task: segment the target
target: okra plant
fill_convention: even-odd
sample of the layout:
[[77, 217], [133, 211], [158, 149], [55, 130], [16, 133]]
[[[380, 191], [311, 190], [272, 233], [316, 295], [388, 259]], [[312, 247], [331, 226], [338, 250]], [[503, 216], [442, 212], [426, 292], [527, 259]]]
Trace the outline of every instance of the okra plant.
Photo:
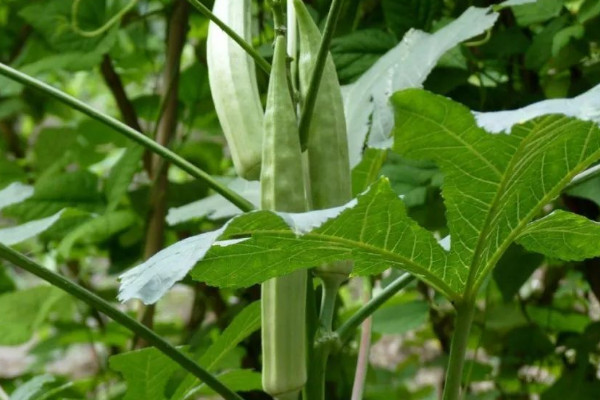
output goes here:
[[[144, 9], [145, 1], [102, 2], [60, 0], [26, 6], [0, 6], [0, 13], [13, 7], [38, 35], [59, 20], [63, 25], [47, 40], [70, 51], [63, 62], [98, 64], [124, 122], [34, 77], [44, 64], [19, 64], [19, 55], [0, 66], [0, 124], [15, 160], [35, 172], [0, 185], [0, 212], [19, 223], [0, 229], [0, 258], [52, 284], [17, 291], [0, 285], [0, 306], [8, 321], [0, 331], [0, 346], [41, 341], [41, 350], [60, 340], [51, 338], [76, 308], [82, 329], [73, 335], [102, 336], [107, 354], [100, 383], [64, 382], [46, 374], [15, 385], [10, 398], [194, 399], [198, 398], [304, 400], [405, 398], [454, 400], [470, 398], [506, 399], [536, 393], [520, 375], [519, 388], [507, 383], [512, 369], [563, 360], [564, 372], [540, 392], [545, 400], [565, 397], [565, 384], [579, 384], [581, 399], [597, 398], [600, 330], [596, 322], [575, 322], [576, 316], [600, 317], [583, 299], [549, 328], [553, 314], [538, 304], [565, 304], [555, 292], [586, 290], [586, 299], [600, 296], [596, 257], [600, 257], [598, 217], [572, 198], [588, 198], [600, 206], [597, 189], [600, 154], [600, 107], [598, 85], [574, 98], [545, 100], [511, 111], [475, 111], [462, 91], [452, 92], [451, 85], [478, 87], [481, 101], [508, 81], [515, 93], [530, 84], [520, 69], [543, 63], [546, 97], [554, 97], [566, 73], [575, 70], [585, 31], [591, 37], [580, 65], [597, 66], [597, 32], [591, 28], [600, 16], [600, 10], [592, 0], [575, 2], [516, 0], [466, 7], [432, 0], [380, 2], [277, 0], [162, 1], [164, 9]], [[422, 333], [441, 347], [443, 369], [439, 391], [376, 389], [380, 374], [367, 378], [369, 346], [398, 318], [403, 332], [422, 326], [428, 317], [431, 327]], [[20, 151], [14, 113], [2, 114], [2, 99], [20, 100], [22, 88], [49, 97], [65, 116], [76, 110], [89, 118], [80, 135], [44, 160], [42, 146], [65, 140], [58, 134], [39, 133], [32, 165]], [[140, 38], [141, 32], [127, 26], [165, 12], [165, 65], [152, 107], [131, 100], [111, 57]], [[178, 281], [193, 289], [192, 310], [185, 328], [160, 326], [161, 306]], [[223, 133], [228, 155], [219, 167], [195, 166], [201, 146], [186, 143], [198, 127]], [[476, 58], [514, 39], [503, 51], [513, 57], [525, 34], [534, 35], [531, 49], [504, 75]], [[118, 294], [97, 294], [85, 268], [103, 257], [118, 274]], [[494, 392], [475, 388], [480, 346], [491, 371], [496, 351], [501, 362], [486, 378], [499, 378]], [[391, 36], [374, 29], [355, 30], [379, 5]], [[167, 199], [178, 179], [196, 193], [181, 200]], [[535, 297], [533, 270], [546, 272], [537, 307], [526, 301]], [[357, 50], [368, 37], [372, 48], [384, 46], [375, 60]], [[83, 148], [96, 146], [112, 151], [85, 161]], [[588, 285], [574, 287], [569, 271], [583, 271]], [[114, 392], [101, 387], [115, 382], [115, 371], [127, 382]], [[66, 293], [90, 306], [89, 314], [73, 305]], [[214, 177], [224, 166], [231, 166], [229, 180]], [[460, 85], [445, 69], [458, 64]], [[556, 373], [556, 365], [536, 366], [539, 373]], [[417, 29], [410, 29], [409, 12], [415, 12]], [[41, 329], [45, 321], [56, 321], [57, 328]], [[19, 308], [31, 310], [21, 322]], [[361, 53], [348, 72], [347, 61]], [[144, 210], [132, 209], [143, 197]], [[384, 47], [395, 34], [399, 43]], [[212, 117], [197, 118], [198, 108]], [[0, 281], [13, 283], [3, 271]], [[493, 28], [502, 14], [502, 29]], [[176, 131], [185, 119], [185, 134]], [[533, 360], [520, 362], [531, 350]], [[197, 46], [193, 54], [187, 34]]]

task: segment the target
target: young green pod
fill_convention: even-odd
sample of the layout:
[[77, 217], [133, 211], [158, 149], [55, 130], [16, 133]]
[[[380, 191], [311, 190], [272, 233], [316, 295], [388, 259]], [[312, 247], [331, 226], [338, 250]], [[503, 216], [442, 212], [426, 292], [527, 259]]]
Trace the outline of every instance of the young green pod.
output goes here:
[[[259, 95], [254, 60], [219, 27], [211, 22], [208, 29], [207, 46], [207, 61], [211, 93], [219, 121], [227, 141], [236, 171], [243, 178], [255, 180], [260, 176], [263, 128], [263, 110]], [[251, 40], [251, 0], [215, 0], [213, 13], [247, 41]]]
[[[286, 60], [287, 56], [285, 39], [284, 35], [277, 35], [275, 43], [275, 51], [269, 84], [264, 124], [263, 152], [261, 172], [261, 203], [263, 209], [294, 212], [307, 211], [301, 150], [296, 116], [288, 84]], [[262, 378], [264, 391], [279, 400], [297, 399], [306, 381], [305, 314], [307, 273], [304, 269], [286, 276], [274, 278], [263, 283], [262, 288], [262, 325], [263, 369]]]
[[[349, 161], [346, 122], [340, 85], [332, 58], [328, 55], [325, 65], [310, 126], [307, 145], [312, 209], [324, 209], [342, 205], [351, 200], [352, 196], [351, 170]], [[298, 67], [301, 98], [305, 98], [314, 68], [321, 41], [321, 33], [301, 0], [293, 0], [297, 15], [299, 35], [299, 54]], [[352, 262], [341, 261], [316, 268], [318, 274], [337, 274], [345, 276], [351, 272]]]

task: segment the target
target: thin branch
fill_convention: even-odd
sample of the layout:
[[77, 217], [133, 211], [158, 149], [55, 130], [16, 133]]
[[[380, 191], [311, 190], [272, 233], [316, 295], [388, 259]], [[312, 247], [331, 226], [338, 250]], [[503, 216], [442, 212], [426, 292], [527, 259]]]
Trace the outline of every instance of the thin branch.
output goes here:
[[329, 53], [329, 49], [331, 42], [341, 10], [345, 0], [333, 0], [332, 4], [329, 11], [314, 68], [312, 73], [299, 124], [300, 138], [302, 148], [305, 149], [307, 145], [310, 125], [315, 106], [319, 88], [325, 65]]
[[[369, 361], [369, 355], [371, 344], [372, 320], [372, 316], [370, 316], [361, 324], [361, 334], [358, 355], [357, 364], [351, 398], [351, 400], [362, 400], [368, 367]], [[371, 295], [370, 292], [370, 285], [366, 282], [364, 291], [365, 301], [368, 301]]]
[[[121, 78], [115, 69], [111, 58], [108, 54], [104, 54], [101, 66], [101, 73], [106, 84], [114, 98], [122, 118], [125, 123], [132, 128], [140, 132], [143, 132], [136, 110], [126, 93], [124, 85]], [[144, 155], [144, 167], [150, 177], [151, 174], [151, 167], [150, 154], [146, 152]]]
[[0, 132], [4, 137], [8, 150], [13, 153], [16, 158], [22, 158], [25, 156], [24, 151], [21, 147], [20, 141], [17, 132], [15, 131], [14, 122], [15, 122], [13, 118], [8, 118], [8, 119], [0, 121]]
[[348, 319], [344, 324], [338, 328], [336, 332], [342, 343], [346, 342], [360, 325], [364, 321], [378, 309], [382, 305], [397, 293], [404, 288], [415, 279], [411, 274], [405, 273], [384, 288], [377, 296], [373, 298]]
[[79, 7], [82, 0], [74, 0], [72, 4], [71, 15], [72, 13], [71, 27], [75, 33], [81, 36], [89, 38], [95, 37], [100, 35], [109, 30], [111, 27], [120, 22], [124, 15], [128, 13], [135, 6], [139, 0], [130, 0], [128, 4], [124, 7], [116, 14], [107, 21], [101, 26], [93, 30], [87, 31], [80, 28], [78, 19]]
[[245, 50], [247, 54], [251, 56], [259, 67], [268, 74], [270, 73], [271, 67], [269, 63], [247, 42], [219, 18], [211, 12], [211, 10], [198, 0], [188, 0], [191, 5], [217, 25], [233, 40]]
[[160, 145], [141, 133], [121, 122], [103, 113], [98, 111], [81, 101], [45, 83], [27, 75], [0, 62], [0, 74], [8, 78], [40, 91], [104, 124], [171, 162], [192, 176], [205, 182], [210, 187], [234, 204], [241, 210], [246, 212], [254, 209], [253, 205], [237, 193], [231, 190], [218, 182], [207, 173], [181, 157], [172, 151]]
[[195, 376], [227, 400], [243, 400], [240, 396], [233, 392], [215, 377], [186, 355], [182, 353], [153, 331], [113, 306], [102, 298], [56, 273], [38, 264], [16, 251], [0, 243], [0, 257], [52, 284], [103, 313], [124, 327], [143, 338], [158, 350]]
[[104, 54], [101, 66], [101, 72], [104, 80], [115, 100], [120, 113], [125, 123], [134, 129], [141, 132], [143, 131], [140, 124], [136, 111], [126, 92], [121, 78], [114, 68], [111, 57], [107, 54]]
[[[184, 0], [180, 0], [175, 3], [168, 25], [166, 65], [164, 70], [163, 89], [164, 112], [160, 117], [155, 140], [166, 148], [175, 135], [178, 119], [178, 95], [181, 58], [188, 28], [189, 4]], [[162, 165], [162, 159], [155, 155], [152, 159], [151, 167], [152, 175], [154, 180], [150, 198], [151, 205], [146, 233], [144, 252], [144, 259], [148, 259], [164, 248], [165, 220], [167, 205], [168, 179], [168, 164]], [[143, 307], [141, 320], [146, 325], [152, 328], [155, 309], [155, 304]], [[143, 347], [143, 342], [138, 344]]]

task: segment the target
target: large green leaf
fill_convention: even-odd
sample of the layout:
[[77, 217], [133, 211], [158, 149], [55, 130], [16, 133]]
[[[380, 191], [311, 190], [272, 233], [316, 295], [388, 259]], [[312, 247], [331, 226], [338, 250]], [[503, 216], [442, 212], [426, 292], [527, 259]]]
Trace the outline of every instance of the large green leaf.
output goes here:
[[[93, 52], [107, 35], [113, 36], [114, 32], [104, 34], [89, 38], [83, 36], [74, 31], [72, 25], [72, 0], [57, 0], [49, 2], [34, 2], [21, 10], [19, 15], [33, 26], [54, 49], [63, 53], [72, 52], [81, 52], [80, 56]], [[107, 18], [106, 1], [81, 1], [77, 18], [81, 29], [92, 30], [102, 26]]]
[[[510, 245], [516, 240], [530, 222], [580, 172], [600, 157], [600, 130], [594, 123], [553, 115], [539, 118], [514, 128], [510, 135], [492, 135], [477, 126], [474, 117], [468, 109], [443, 97], [414, 89], [396, 94], [393, 98], [397, 113], [395, 150], [407, 157], [436, 162], [444, 175], [443, 193], [452, 245], [449, 254], [439, 245], [433, 235], [407, 216], [404, 203], [390, 187], [387, 179], [382, 179], [356, 200], [336, 209], [297, 214], [260, 211], [236, 217], [220, 230], [189, 238], [159, 253], [149, 261], [124, 275], [120, 299], [125, 300], [136, 297], [153, 303], [176, 281], [182, 278], [191, 266], [195, 265], [191, 274], [194, 279], [219, 287], [245, 287], [304, 268], [336, 260], [355, 260], [354, 274], [375, 274], [390, 266], [408, 271], [423, 279], [450, 299], [473, 295]], [[176, 269], [164, 267], [176, 264]]]
[[417, 28], [428, 32], [432, 27], [433, 22], [440, 17], [443, 7], [443, 0], [382, 0], [382, 5], [385, 18], [389, 29], [396, 33], [397, 37], [401, 37], [411, 28]]
[[128, 148], [121, 156], [115, 165], [113, 166], [107, 179], [104, 192], [108, 203], [108, 210], [111, 211], [117, 207], [121, 199], [127, 192], [135, 173], [138, 171], [144, 151], [143, 147], [137, 145], [133, 145]]
[[80, 170], [75, 172], [46, 176], [36, 182], [33, 196], [18, 204], [11, 205], [3, 210], [4, 215], [18, 218], [26, 221], [46, 217], [56, 213], [62, 209], [70, 207], [92, 212], [97, 212], [102, 210], [105, 204], [99, 190], [97, 177], [88, 171]]
[[120, 354], [110, 357], [109, 362], [110, 368], [115, 371], [120, 372], [128, 382], [127, 392], [123, 400], [136, 400], [140, 399], [151, 400], [161, 400], [166, 399], [164, 394], [168, 381], [173, 373], [179, 369], [176, 363], [154, 348], [148, 348], [144, 349]]
[[[129, 383], [125, 399], [138, 399], [161, 400], [166, 399], [167, 386], [174, 373], [181, 370], [174, 362], [154, 348], [148, 348], [117, 355], [110, 358], [110, 368], [121, 373]], [[199, 363], [208, 370], [212, 371], [216, 370], [221, 360], [251, 334], [260, 328], [260, 302], [256, 302], [245, 307], [200, 358]], [[220, 375], [225, 383], [230, 382], [233, 390], [250, 390], [257, 389], [256, 382], [256, 375], [244, 370], [233, 370]], [[169, 396], [169, 400], [186, 399], [192, 393], [211, 393], [194, 377], [187, 374], [173, 395]]]
[[600, 256], [600, 223], [592, 221], [582, 216], [560, 210], [558, 210], [547, 216], [530, 223], [519, 236], [518, 242], [529, 250], [559, 259], [577, 261]]
[[[262, 389], [262, 375], [258, 372], [245, 369], [240, 369], [236, 370], [231, 370], [218, 375], [219, 380], [225, 385], [234, 391], [242, 392], [260, 390]], [[200, 384], [188, 393], [188, 395], [183, 399], [188, 400], [199, 398], [205, 398], [203, 397], [197, 397], [202, 395], [206, 396], [211, 395], [215, 396], [215, 392], [205, 384]]]
[[26, 382], [20, 385], [11, 395], [10, 400], [33, 400], [38, 399], [43, 396], [46, 391], [47, 391], [50, 384], [54, 383], [56, 379], [51, 375], [46, 374], [42, 375], [36, 376]]
[[92, 219], [80, 225], [65, 236], [60, 245], [58, 250], [64, 257], [68, 257], [73, 246], [77, 244], [88, 244], [101, 243], [116, 234], [123, 231], [138, 222], [139, 218], [136, 213], [131, 210], [120, 210], [116, 211], [110, 211], [105, 214]]
[[50, 286], [38, 286], [31, 288], [7, 293], [0, 295], [0, 315], [2, 315], [2, 323], [0, 323], [0, 345], [15, 345], [23, 343], [29, 340], [59, 302], [66, 301], [70, 301], [68, 295], [60, 290]]
[[[214, 371], [222, 359], [240, 343], [254, 332], [260, 328], [261, 324], [261, 313], [260, 302], [257, 301], [244, 308], [227, 327], [217, 339], [202, 356], [199, 361], [208, 371]], [[195, 377], [188, 375], [178, 387], [171, 400], [182, 400], [189, 397], [191, 391], [197, 391], [197, 387], [202, 384]]]
[[379, 58], [397, 43], [392, 34], [376, 29], [366, 29], [352, 32], [344, 36], [336, 38], [332, 41], [331, 49], [331, 53], [335, 63], [339, 79], [342, 84], [354, 80], [371, 67]]
[[391, 188], [387, 179], [382, 178], [356, 200], [337, 208], [296, 214], [259, 211], [236, 217], [219, 230], [188, 238], [160, 252], [146, 262], [123, 274], [119, 297], [122, 302], [136, 297], [147, 303], [154, 303], [178, 280], [182, 279], [193, 266], [192, 277], [214, 286], [227, 287], [243, 287], [266, 281], [270, 278], [288, 274], [296, 270], [338, 260], [355, 260], [354, 274], [365, 275], [379, 273], [390, 266], [409, 271], [422, 278], [450, 298], [459, 297], [460, 282], [456, 271], [448, 266], [446, 252], [437, 242], [433, 235], [407, 216], [404, 203]]
[[344, 103], [348, 132], [350, 162], [352, 167], [359, 164], [366, 141], [369, 147], [387, 148], [392, 141], [390, 136], [394, 123], [394, 114], [389, 102], [390, 95], [396, 91], [408, 88], [421, 86], [440, 58], [448, 51], [455, 47], [461, 42], [484, 32], [492, 27], [498, 17], [498, 13], [490, 12], [490, 8], [480, 8], [470, 7], [458, 18], [432, 34], [416, 30], [409, 31], [400, 43], [384, 55], [355, 82], [343, 87]]
[[450, 298], [456, 297], [460, 282], [455, 270], [447, 265], [445, 252], [431, 233], [422, 228], [407, 216], [404, 204], [390, 187], [387, 179], [381, 179], [366, 193], [350, 204], [335, 218], [323, 223], [322, 216], [328, 218], [335, 217], [331, 210], [301, 214], [281, 214], [283, 218], [268, 212], [259, 212], [243, 215], [233, 220], [227, 227], [221, 239], [228, 239], [252, 236], [232, 246], [213, 246], [202, 261], [192, 271], [192, 278], [217, 286], [241, 287], [261, 282], [273, 277], [287, 274], [299, 268], [305, 268], [336, 260], [351, 259], [355, 261], [354, 274], [369, 274], [378, 273], [390, 266], [409, 271], [421, 277]]
[[526, 26], [546, 21], [554, 17], [558, 16], [563, 6], [563, 0], [539, 0], [536, 2], [531, 2], [531, 4], [527, 4], [517, 5], [513, 7], [513, 12], [517, 21], [520, 26]]
[[397, 94], [392, 98], [396, 109], [395, 150], [408, 157], [435, 161], [445, 173], [443, 191], [452, 241], [449, 264], [458, 275], [459, 287], [454, 287], [459, 293], [476, 291], [489, 271], [493, 268], [503, 253], [547, 203], [557, 196], [573, 177], [600, 157], [600, 130], [595, 124], [555, 115], [543, 117], [515, 127], [510, 135], [490, 135], [476, 125], [474, 118], [468, 109], [448, 99], [419, 90], [408, 90]]

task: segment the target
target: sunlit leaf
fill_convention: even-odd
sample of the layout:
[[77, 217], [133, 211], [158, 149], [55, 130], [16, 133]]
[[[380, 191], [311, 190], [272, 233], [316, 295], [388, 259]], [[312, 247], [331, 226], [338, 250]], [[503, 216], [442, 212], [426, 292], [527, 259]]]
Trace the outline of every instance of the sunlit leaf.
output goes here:
[[[197, 378], [188, 374], [179, 385], [174, 393], [167, 398], [166, 394], [168, 383], [174, 373], [182, 370], [174, 362], [154, 348], [147, 348], [110, 357], [110, 369], [120, 372], [128, 382], [128, 388], [125, 399], [178, 400], [186, 399], [193, 395], [211, 393]], [[199, 363], [210, 372], [216, 370], [220, 361], [250, 335], [260, 328], [260, 302], [255, 302], [244, 308], [233, 320], [210, 347], [200, 356]], [[223, 382], [232, 384], [232, 390], [252, 390], [260, 388], [260, 374], [241, 370], [232, 370], [219, 375]], [[257, 374], [259, 386], [256, 386], [256, 378]]]
[[600, 157], [600, 130], [595, 124], [555, 115], [539, 118], [526, 124], [516, 126], [510, 135], [490, 135], [475, 124], [475, 120], [468, 109], [443, 97], [417, 90], [409, 90], [396, 94], [393, 98], [397, 113], [395, 150], [408, 157], [436, 161], [444, 174], [443, 193], [452, 240], [449, 262], [458, 273], [461, 285], [460, 292], [477, 288], [508, 247], [547, 203], [554, 199], [572, 178]]
[[[198, 362], [208, 370], [214, 372], [220, 361], [242, 341], [260, 328], [261, 324], [261, 313], [260, 302], [255, 302], [244, 308], [234, 319], [210, 347], [204, 353]], [[198, 385], [201, 385], [196, 378], [188, 375], [177, 389], [171, 400], [176, 400], [189, 398], [190, 392], [194, 393], [199, 390]]]
[[0, 345], [14, 345], [21, 344], [29, 340], [55, 307], [62, 300], [69, 299], [68, 295], [64, 292], [56, 288], [49, 286], [39, 286], [31, 288], [7, 293], [0, 295], [0, 312], [2, 316], [2, 322], [0, 325]]
[[[213, 247], [191, 273], [193, 278], [211, 285], [233, 287], [247, 286], [264, 281], [272, 277], [287, 274], [299, 268], [305, 268], [336, 260], [353, 259], [355, 263], [354, 274], [367, 274], [378, 273], [390, 266], [413, 272], [450, 297], [456, 296], [455, 289], [461, 286], [454, 269], [446, 264], [446, 254], [432, 234], [419, 226], [407, 216], [404, 204], [390, 188], [387, 180], [383, 178], [353, 204], [341, 209], [341, 213], [326, 216], [331, 219], [324, 221], [311, 217], [318, 212], [298, 214], [282, 214], [283, 219], [269, 212], [252, 213], [236, 218], [229, 224], [222, 237], [227, 240], [251, 235], [250, 239], [225, 247]], [[311, 223], [300, 225], [296, 221], [304, 221], [308, 219]]]
[[559, 259], [577, 261], [600, 256], [600, 223], [592, 221], [582, 216], [560, 210], [558, 210], [547, 216], [530, 223], [518, 237], [518, 242], [529, 250]]

